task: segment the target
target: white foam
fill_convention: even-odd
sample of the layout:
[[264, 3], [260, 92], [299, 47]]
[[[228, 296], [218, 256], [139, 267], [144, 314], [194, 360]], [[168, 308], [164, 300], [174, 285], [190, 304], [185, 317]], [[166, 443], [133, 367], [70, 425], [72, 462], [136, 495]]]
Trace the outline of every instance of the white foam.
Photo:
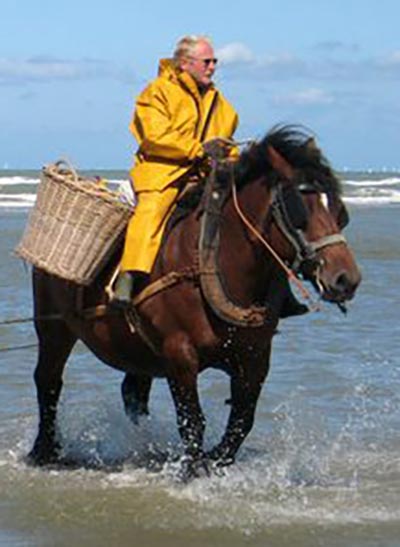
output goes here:
[[375, 206], [384, 205], [388, 205], [396, 203], [400, 203], [400, 196], [398, 195], [396, 196], [376, 196], [362, 197], [358, 196], [346, 197], [345, 196], [344, 201], [349, 204], [361, 205], [370, 206], [377, 205]]
[[[344, 180], [344, 199], [346, 203], [358, 205], [371, 206], [382, 206], [400, 203], [400, 177], [394, 176], [379, 180], [370, 179], [366, 180]], [[34, 205], [36, 198], [35, 186], [39, 184], [39, 178], [16, 175], [14, 176], [0, 177], [0, 190], [6, 187], [10, 189], [11, 193], [0, 193], [0, 208], [19, 209], [25, 208], [30, 208]], [[130, 190], [130, 184], [128, 179], [107, 179], [109, 185], [112, 190], [122, 192], [126, 189]], [[23, 192], [17, 193], [20, 185], [30, 185], [32, 188], [32, 193]], [[16, 186], [14, 194], [12, 188]]]
[[400, 184], [400, 177], [392, 177], [387, 179], [377, 180], [344, 180], [344, 184], [346, 184], [350, 186], [363, 187], [390, 186]]
[[24, 200], [31, 201], [35, 201], [37, 195], [28, 193], [16, 194], [1, 194], [0, 192], [0, 199], [5, 200], [9, 199], [17, 201]]
[[39, 178], [33, 178], [21, 176], [12, 176], [8, 177], [0, 177], [0, 187], [3, 186], [12, 186], [24, 184], [32, 185], [36, 185], [39, 184]]
[[27, 208], [32, 207], [36, 200], [36, 194], [31, 194], [24, 193], [22, 194], [0, 194], [0, 208]]

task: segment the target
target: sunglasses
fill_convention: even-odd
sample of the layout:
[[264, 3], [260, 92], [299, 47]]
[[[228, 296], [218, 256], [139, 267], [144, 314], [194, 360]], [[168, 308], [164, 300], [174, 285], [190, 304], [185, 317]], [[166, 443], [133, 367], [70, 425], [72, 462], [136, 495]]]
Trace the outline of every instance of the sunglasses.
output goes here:
[[201, 58], [191, 57], [189, 58], [196, 61], [200, 61], [205, 65], [203, 66], [208, 67], [211, 63], [215, 65], [218, 63], [218, 59], [216, 58]]

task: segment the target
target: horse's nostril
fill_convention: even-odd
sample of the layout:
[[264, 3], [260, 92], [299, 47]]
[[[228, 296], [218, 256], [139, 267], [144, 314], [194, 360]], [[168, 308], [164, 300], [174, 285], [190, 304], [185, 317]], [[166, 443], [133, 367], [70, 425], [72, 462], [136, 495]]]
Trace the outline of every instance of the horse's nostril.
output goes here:
[[351, 295], [354, 293], [357, 286], [357, 283], [355, 283], [350, 279], [346, 273], [342, 273], [340, 274], [339, 274], [336, 280], [335, 286], [336, 290], [344, 295]]

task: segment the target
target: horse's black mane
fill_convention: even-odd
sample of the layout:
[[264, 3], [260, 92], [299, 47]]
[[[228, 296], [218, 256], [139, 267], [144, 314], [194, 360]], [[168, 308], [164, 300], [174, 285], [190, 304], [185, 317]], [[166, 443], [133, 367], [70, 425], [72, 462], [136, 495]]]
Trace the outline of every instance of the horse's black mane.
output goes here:
[[262, 140], [250, 146], [247, 150], [243, 151], [235, 167], [235, 179], [239, 188], [247, 183], [269, 173], [268, 182], [272, 187], [277, 183], [280, 177], [274, 170], [270, 162], [267, 150], [270, 145], [296, 170], [296, 184], [307, 182], [313, 184], [317, 190], [333, 194], [340, 195], [341, 191], [340, 182], [327, 160], [315, 143], [312, 133], [304, 127], [291, 125], [277, 125], [272, 128]]
[[[218, 184], [222, 187], [230, 188], [232, 173], [232, 167], [236, 186], [239, 190], [246, 185], [262, 177], [270, 188], [276, 186], [283, 177], [276, 172], [270, 162], [267, 150], [270, 145], [287, 161], [296, 172], [295, 183], [299, 185], [305, 183], [317, 190], [339, 197], [341, 193], [341, 183], [322, 153], [315, 143], [312, 133], [307, 129], [296, 125], [277, 125], [272, 128], [263, 139], [242, 152], [237, 162], [228, 164], [224, 162], [218, 166], [217, 175]], [[199, 205], [204, 189], [204, 185], [198, 185], [196, 189], [190, 192], [181, 199], [176, 210], [168, 224], [167, 232], [182, 218]]]

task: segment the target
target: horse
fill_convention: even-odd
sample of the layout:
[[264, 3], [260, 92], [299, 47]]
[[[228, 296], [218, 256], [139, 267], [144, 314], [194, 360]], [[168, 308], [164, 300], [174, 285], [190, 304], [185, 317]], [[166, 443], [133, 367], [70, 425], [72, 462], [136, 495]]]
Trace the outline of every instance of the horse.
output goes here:
[[[343, 311], [347, 301], [352, 299], [361, 280], [361, 275], [354, 256], [341, 231], [349, 220], [342, 198], [341, 182], [307, 128], [282, 125], [272, 128], [265, 137], [243, 150], [236, 161], [213, 164], [211, 178], [215, 185], [173, 222], [169, 226], [150, 278], [151, 284], [166, 278], [172, 281], [139, 301], [134, 307], [140, 328], [135, 328], [127, 312], [112, 307], [104, 287], [120, 257], [119, 251], [90, 285], [84, 288], [33, 267], [34, 322], [39, 344], [37, 365], [34, 373], [39, 411], [38, 432], [28, 459], [36, 465], [48, 465], [61, 460], [62, 447], [57, 428], [57, 406], [62, 388], [63, 370], [74, 344], [80, 339], [104, 363], [124, 373], [121, 389], [125, 412], [135, 421], [149, 412], [149, 398], [153, 378], [166, 378], [175, 405], [178, 428], [183, 447], [182, 466], [189, 478], [211, 468], [233, 464], [238, 451], [253, 426], [258, 399], [269, 370], [272, 341], [280, 319], [291, 314], [285, 309], [291, 293], [286, 270], [308, 281], [322, 300], [337, 304]], [[200, 404], [197, 385], [199, 374], [210, 367], [224, 371], [230, 377], [230, 411], [225, 430], [220, 441], [208, 451], [204, 450], [203, 441], [206, 421]], [[104, 313], [84, 313], [100, 308]]]

